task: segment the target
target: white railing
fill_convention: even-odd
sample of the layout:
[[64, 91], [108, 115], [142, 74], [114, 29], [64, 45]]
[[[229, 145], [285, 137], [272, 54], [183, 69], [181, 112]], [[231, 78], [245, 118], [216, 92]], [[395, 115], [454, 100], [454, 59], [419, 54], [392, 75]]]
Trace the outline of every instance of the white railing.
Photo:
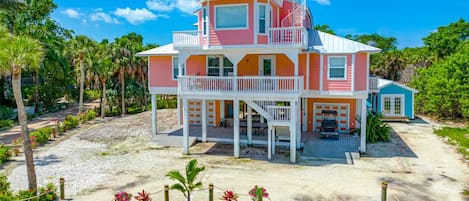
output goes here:
[[377, 77], [369, 77], [369, 91], [372, 92], [377, 92], [378, 90], [378, 81]]
[[273, 120], [278, 121], [289, 121], [290, 119], [290, 107], [288, 106], [267, 106], [267, 112], [272, 116]]
[[289, 46], [306, 48], [308, 43], [308, 36], [307, 31], [305, 27], [275, 27], [273, 28], [269, 28], [269, 44], [271, 45], [284, 46]]
[[173, 44], [174, 48], [180, 48], [195, 47], [199, 47], [201, 46], [201, 42], [200, 31], [194, 30], [196, 31], [177, 31], [173, 32]]
[[304, 81], [302, 76], [293, 77], [281, 76], [252, 76], [232, 77], [234, 76], [226, 77], [200, 76], [181, 76], [178, 78], [179, 82], [179, 88], [181, 92], [223, 92], [227, 93], [231, 92], [242, 93], [300, 93], [304, 90]]

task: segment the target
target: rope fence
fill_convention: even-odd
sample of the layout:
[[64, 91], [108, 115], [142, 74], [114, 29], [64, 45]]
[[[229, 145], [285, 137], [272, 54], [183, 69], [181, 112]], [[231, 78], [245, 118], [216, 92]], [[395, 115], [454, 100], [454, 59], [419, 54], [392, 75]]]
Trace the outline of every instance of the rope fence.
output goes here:
[[[214, 190], [217, 190], [219, 192], [224, 193], [228, 191], [228, 190], [222, 188], [214, 185], [210, 183], [207, 188], [203, 188], [194, 190], [193, 192], [197, 192], [204, 191], [208, 190], [209, 197], [209, 201], [214, 201]], [[169, 201], [169, 192], [170, 190], [169, 185], [164, 185], [164, 188], [160, 190], [147, 194], [150, 195], [156, 195], [161, 193], [164, 192], [164, 201]], [[59, 199], [60, 201], [65, 200], [65, 182], [64, 178], [60, 178], [59, 181], [60, 184], [59, 189]], [[384, 181], [381, 184], [381, 201], [387, 201], [387, 193], [388, 183]], [[38, 195], [32, 197], [19, 200], [15, 200], [18, 201], [29, 201], [33, 199], [40, 198], [45, 195], [51, 193], [49, 192], [45, 192]], [[247, 194], [240, 194], [236, 193], [237, 196], [242, 196], [251, 197], [251, 195]], [[269, 200], [271, 199], [267, 198], [265, 198]]]

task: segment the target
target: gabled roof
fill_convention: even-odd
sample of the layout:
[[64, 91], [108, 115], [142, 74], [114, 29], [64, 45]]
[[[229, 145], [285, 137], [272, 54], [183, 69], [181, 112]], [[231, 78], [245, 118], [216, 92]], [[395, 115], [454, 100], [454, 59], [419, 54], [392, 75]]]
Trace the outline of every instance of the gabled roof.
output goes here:
[[406, 89], [415, 93], [418, 93], [419, 91], [413, 88], [407, 86], [390, 80], [379, 78], [378, 79], [378, 88], [380, 89], [393, 84], [394, 85], [395, 85], [402, 88]]
[[178, 53], [178, 51], [176, 50], [174, 50], [173, 45], [172, 43], [165, 45], [148, 50], [141, 52], [140, 52], [135, 55], [140, 56], [145, 56], [162, 55], [177, 55]]
[[377, 53], [381, 51], [381, 49], [358, 42], [348, 39], [327, 33], [315, 30], [308, 30], [309, 37], [308, 44], [308, 51], [312, 51], [320, 53], [328, 53], [332, 54], [336, 53], [355, 53], [362, 52]]

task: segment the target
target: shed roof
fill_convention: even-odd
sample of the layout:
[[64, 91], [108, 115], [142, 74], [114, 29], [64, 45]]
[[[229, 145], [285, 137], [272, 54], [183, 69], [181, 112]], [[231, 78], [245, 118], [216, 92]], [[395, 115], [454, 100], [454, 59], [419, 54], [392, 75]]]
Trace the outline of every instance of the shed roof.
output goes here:
[[378, 88], [380, 89], [390, 85], [395, 85], [399, 87], [413, 92], [414, 93], [418, 93], [419, 91], [415, 89], [399, 83], [395, 82], [394, 81], [380, 78], [378, 78]]
[[381, 51], [381, 49], [368, 45], [348, 39], [327, 33], [315, 30], [308, 30], [309, 37], [308, 44], [308, 51], [314, 51], [320, 53], [353, 53], [364, 52], [377, 53]]

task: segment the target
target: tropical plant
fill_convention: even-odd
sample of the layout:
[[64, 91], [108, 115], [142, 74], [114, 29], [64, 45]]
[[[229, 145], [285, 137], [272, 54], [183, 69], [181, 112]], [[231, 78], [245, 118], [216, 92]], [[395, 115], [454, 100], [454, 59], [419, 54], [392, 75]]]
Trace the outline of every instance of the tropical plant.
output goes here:
[[105, 118], [105, 112], [107, 103], [107, 99], [106, 90], [107, 90], [106, 85], [109, 79], [115, 71], [116, 66], [112, 62], [112, 50], [110, 45], [107, 40], [103, 40], [98, 46], [98, 50], [96, 56], [98, 57], [94, 59], [93, 67], [93, 71], [101, 83], [102, 90], [100, 106], [101, 112], [100, 110], [101, 118]]
[[10, 159], [8, 158], [10, 158], [12, 154], [11, 149], [3, 144], [1, 144], [0, 147], [0, 164], [4, 163], [6, 161]]
[[196, 159], [192, 159], [186, 166], [185, 171], [185, 176], [178, 171], [177, 170], [173, 170], [169, 172], [168, 172], [166, 176], [170, 178], [172, 180], [176, 180], [178, 183], [171, 185], [171, 189], [180, 191], [188, 201], [191, 201], [191, 194], [195, 189], [199, 189], [202, 188], [202, 182], [198, 181], [197, 183], [196, 180], [198, 174], [205, 170], [205, 167], [198, 167], [198, 162]]
[[269, 198], [269, 194], [268, 194], [266, 189], [264, 187], [260, 187], [256, 185], [250, 190], [248, 194], [251, 196], [252, 201], [261, 201], [265, 198], [270, 200]]
[[29, 138], [29, 134], [27, 124], [27, 116], [25, 109], [21, 92], [21, 74], [23, 69], [38, 69], [41, 63], [43, 56], [43, 49], [39, 42], [26, 36], [16, 36], [8, 34], [4, 28], [0, 28], [0, 45], [3, 49], [0, 49], [0, 73], [2, 72], [7, 73], [12, 75], [12, 82], [13, 92], [18, 110], [18, 118], [21, 128], [23, 139], [23, 143], [27, 169], [28, 181], [29, 188], [33, 190], [37, 190], [37, 185], [33, 159], [33, 155]]
[[227, 192], [226, 190], [221, 198], [221, 200], [228, 201], [237, 201], [238, 197], [238, 195], [232, 191], [227, 190]]
[[116, 193], [114, 197], [114, 201], [130, 201], [132, 197], [131, 194], [130, 194], [126, 192], [118, 192], [120, 193]]
[[390, 137], [391, 127], [386, 123], [382, 120], [382, 114], [372, 115], [374, 114], [368, 113], [367, 117], [366, 128], [366, 136], [367, 142], [371, 143], [375, 143], [379, 141], [389, 141]]
[[0, 129], [7, 128], [11, 128], [15, 125], [14, 124], [13, 120], [0, 120]]
[[144, 191], [143, 189], [142, 191], [137, 193], [137, 196], [133, 197], [138, 201], [152, 201], [152, 200], [149, 193]]

